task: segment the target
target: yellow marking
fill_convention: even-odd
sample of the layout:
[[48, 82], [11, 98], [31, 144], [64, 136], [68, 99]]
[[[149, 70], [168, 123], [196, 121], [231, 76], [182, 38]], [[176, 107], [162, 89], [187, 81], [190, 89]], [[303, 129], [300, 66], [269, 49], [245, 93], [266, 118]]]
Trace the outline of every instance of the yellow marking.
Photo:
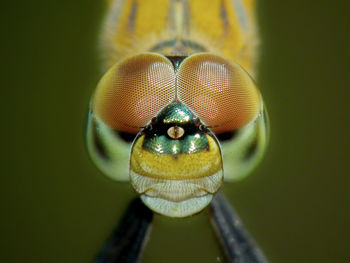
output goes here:
[[[105, 53], [106, 65], [111, 66], [121, 58], [142, 52], [149, 51], [155, 46], [163, 42], [177, 40], [175, 45], [171, 47], [164, 47], [158, 51], [165, 55], [186, 53], [188, 55], [196, 52], [188, 46], [180, 45], [183, 50], [179, 50], [179, 40], [189, 41], [205, 47], [207, 51], [220, 55], [243, 66], [254, 77], [255, 53], [257, 41], [254, 12], [255, 6], [255, 0], [197, 0], [177, 1], [173, 4], [168, 0], [114, 0], [110, 5], [102, 36], [102, 47]], [[243, 8], [234, 6], [240, 1]], [[245, 22], [243, 26], [240, 19], [243, 15]], [[130, 22], [134, 26], [130, 30]]]
[[[191, 33], [190, 35], [200, 43], [206, 43], [209, 48], [208, 51], [213, 52], [240, 64], [252, 75], [255, 57], [254, 51], [256, 44], [256, 38], [255, 25], [253, 20], [254, 14], [254, 8], [253, 1], [242, 1], [242, 5], [244, 6], [245, 15], [247, 22], [247, 29], [245, 30], [242, 28], [238, 18], [238, 11], [234, 5], [235, 1], [225, 0], [219, 0], [215, 1], [211, 0], [205, 1], [200, 1], [190, 0], [191, 24]], [[221, 13], [222, 15], [222, 9], [224, 8], [226, 15], [224, 22]]]
[[221, 170], [222, 170], [222, 158], [220, 149], [216, 141], [210, 136], [206, 134], [209, 146], [209, 150], [196, 153], [184, 154], [178, 154], [176, 158], [169, 154], [159, 154], [153, 153], [142, 148], [145, 137], [144, 135], [137, 139], [132, 148], [130, 160], [130, 168], [133, 172], [146, 177], [175, 180], [200, 178], [210, 176]]

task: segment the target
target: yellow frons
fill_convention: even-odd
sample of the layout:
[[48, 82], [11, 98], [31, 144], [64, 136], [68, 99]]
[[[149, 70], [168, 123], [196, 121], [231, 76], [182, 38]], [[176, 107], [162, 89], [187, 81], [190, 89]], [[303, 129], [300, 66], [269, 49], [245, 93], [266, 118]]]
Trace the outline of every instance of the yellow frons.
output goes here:
[[220, 148], [216, 141], [210, 136], [206, 134], [209, 146], [209, 150], [205, 150], [201, 152], [188, 154], [184, 153], [176, 155], [176, 157], [170, 154], [156, 154], [142, 148], [143, 142], [145, 137], [143, 134], [134, 144], [131, 152], [130, 163], [130, 168], [133, 172], [143, 176], [161, 179], [165, 179], [176, 180], [200, 178], [210, 176], [221, 170], [222, 170], [222, 158]]

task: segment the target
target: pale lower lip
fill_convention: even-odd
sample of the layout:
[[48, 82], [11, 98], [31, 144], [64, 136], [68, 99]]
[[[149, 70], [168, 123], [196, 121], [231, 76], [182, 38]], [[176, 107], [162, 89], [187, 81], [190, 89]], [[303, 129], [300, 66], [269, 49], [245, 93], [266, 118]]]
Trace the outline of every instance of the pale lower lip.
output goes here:
[[190, 199], [178, 202], [169, 201], [161, 198], [152, 197], [142, 194], [140, 197], [143, 202], [147, 206], [152, 210], [160, 214], [171, 217], [178, 217], [178, 218], [190, 216], [199, 212], [205, 208], [211, 201], [214, 195], [209, 194], [199, 197], [190, 198]]

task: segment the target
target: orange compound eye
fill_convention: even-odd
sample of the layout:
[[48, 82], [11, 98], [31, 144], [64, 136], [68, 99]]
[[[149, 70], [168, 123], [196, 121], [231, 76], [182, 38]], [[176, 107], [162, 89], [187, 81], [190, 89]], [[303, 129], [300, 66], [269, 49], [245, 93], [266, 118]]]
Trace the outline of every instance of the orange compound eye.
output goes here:
[[129, 58], [113, 66], [103, 77], [96, 90], [92, 105], [94, 113], [104, 122], [111, 127], [117, 130], [132, 133], [137, 133], [140, 127], [145, 126], [149, 121], [153, 117], [165, 106], [175, 99], [175, 75], [173, 67], [170, 61], [163, 56], [151, 53], [144, 53]]
[[247, 73], [237, 64], [228, 61], [218, 56], [204, 53], [195, 55], [189, 57], [183, 61], [178, 70], [177, 83], [177, 96], [180, 101], [194, 111], [203, 122], [207, 125], [213, 127], [212, 130], [217, 134], [234, 130], [243, 126], [255, 118], [259, 112], [261, 105], [261, 96], [253, 81]]

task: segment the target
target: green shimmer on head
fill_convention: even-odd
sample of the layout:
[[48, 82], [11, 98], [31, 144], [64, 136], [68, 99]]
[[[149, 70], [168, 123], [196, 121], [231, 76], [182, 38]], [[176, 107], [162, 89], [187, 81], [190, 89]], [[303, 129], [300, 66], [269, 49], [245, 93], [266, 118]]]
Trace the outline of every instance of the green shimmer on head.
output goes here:
[[[143, 149], [159, 154], [170, 154], [175, 156], [179, 154], [189, 154], [208, 150], [208, 141], [206, 137], [209, 131], [199, 129], [199, 125], [201, 124], [194, 114], [185, 106], [178, 102], [173, 102], [167, 106], [158, 114], [151, 127], [147, 127], [143, 132], [145, 135], [145, 139], [143, 145]], [[178, 139], [173, 139], [168, 136], [167, 131], [169, 128], [176, 126], [181, 127], [185, 130], [184, 136]]]
[[204, 134], [198, 134], [184, 136], [184, 138], [179, 140], [174, 140], [165, 135], [160, 135], [160, 136], [156, 134], [152, 136], [147, 136], [144, 141], [143, 148], [155, 153], [160, 154], [170, 154], [175, 155], [185, 153], [189, 153], [187, 154], [199, 152], [204, 150], [208, 150], [208, 141]]
[[192, 112], [185, 106], [182, 104], [178, 102], [173, 102], [167, 106], [161, 111], [157, 117], [156, 126], [158, 122], [162, 122], [165, 124], [171, 124], [171, 126], [177, 126], [192, 125], [194, 126], [196, 124], [195, 119], [196, 118]]

